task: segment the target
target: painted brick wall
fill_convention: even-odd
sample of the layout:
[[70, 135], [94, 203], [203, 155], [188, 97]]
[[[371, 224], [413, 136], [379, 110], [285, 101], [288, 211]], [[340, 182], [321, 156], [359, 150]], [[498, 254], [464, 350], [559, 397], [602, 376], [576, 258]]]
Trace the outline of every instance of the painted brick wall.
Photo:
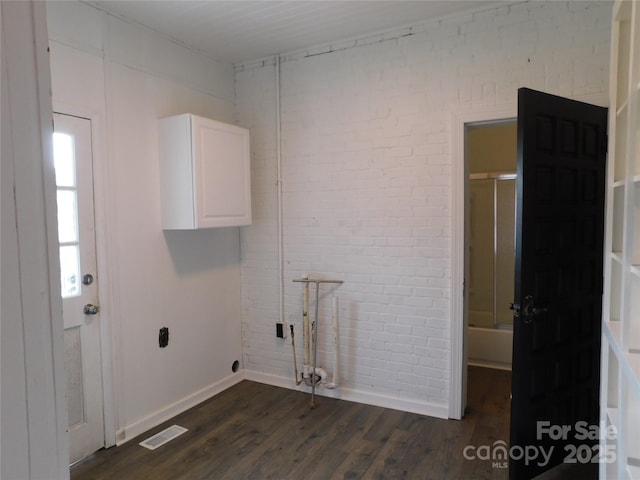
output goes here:
[[[607, 93], [611, 3], [592, 2], [532, 2], [492, 9], [281, 56], [281, 104], [284, 234], [285, 319], [296, 325], [296, 341], [301, 364], [301, 285], [291, 281], [304, 274], [345, 280], [339, 288], [341, 323], [341, 396], [408, 408], [438, 415], [449, 402], [452, 256], [463, 252], [452, 252], [452, 120], [454, 113], [516, 103], [517, 87], [525, 86], [572, 98]], [[241, 230], [244, 366], [250, 376], [293, 386], [291, 341], [275, 339], [275, 323], [278, 319], [278, 270], [276, 208], [276, 137], [275, 60], [235, 66], [238, 122], [252, 130], [252, 156], [254, 224]], [[320, 363], [331, 371], [330, 290], [323, 286], [320, 307]]]

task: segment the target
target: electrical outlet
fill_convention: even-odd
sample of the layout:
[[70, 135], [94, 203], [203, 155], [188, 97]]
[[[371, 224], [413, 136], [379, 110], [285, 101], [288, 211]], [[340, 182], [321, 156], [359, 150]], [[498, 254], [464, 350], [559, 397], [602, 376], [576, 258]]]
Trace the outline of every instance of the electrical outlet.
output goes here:
[[283, 323], [279, 322], [277, 323], [276, 324], [276, 337], [279, 338], [284, 338], [284, 332]]
[[169, 332], [168, 327], [162, 327], [159, 332], [159, 348], [163, 348], [167, 346], [169, 341]]

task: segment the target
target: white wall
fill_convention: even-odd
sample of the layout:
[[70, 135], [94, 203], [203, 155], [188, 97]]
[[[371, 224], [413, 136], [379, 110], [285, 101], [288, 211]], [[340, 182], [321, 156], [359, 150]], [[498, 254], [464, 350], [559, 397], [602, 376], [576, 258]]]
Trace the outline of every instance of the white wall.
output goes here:
[[60, 290], [55, 213], [55, 185], [52, 156], [50, 80], [48, 66], [46, 13], [43, 2], [1, 2], [2, 40], [2, 118], [1, 187], [2, 191], [1, 284], [1, 409], [0, 476], [4, 479], [63, 479], [69, 477], [68, 466], [69, 454], [66, 427], [65, 379], [63, 366], [62, 305], [59, 295], [51, 294]]
[[[107, 324], [103, 354], [114, 370], [113, 400], [119, 443], [126, 440], [240, 380], [242, 373], [232, 374], [232, 362], [241, 359], [240, 300], [240, 259], [239, 228], [164, 233], [161, 228], [157, 136], [157, 118], [188, 112], [232, 123], [234, 119], [233, 69], [79, 2], [48, 2], [54, 109], [92, 118], [95, 172], [101, 291], [101, 320]], [[158, 330], [165, 325], [170, 331], [169, 347], [159, 349]]]
[[[524, 86], [570, 97], [586, 98], [607, 93], [611, 3], [590, 2], [531, 2], [474, 13], [282, 56], [281, 70], [282, 144], [284, 206], [285, 319], [295, 323], [300, 342], [301, 287], [291, 280], [305, 273], [344, 279], [345, 283], [336, 290], [340, 296], [342, 348], [341, 352], [343, 388], [335, 394], [354, 399], [446, 417], [451, 387], [450, 354], [452, 314], [452, 259], [463, 252], [452, 251], [453, 119], [460, 113], [515, 105], [517, 88]], [[278, 276], [276, 212], [275, 77], [274, 60], [235, 66], [238, 120], [253, 131], [254, 224], [242, 232], [243, 361], [249, 378], [292, 387], [293, 373], [290, 343], [275, 339], [274, 324], [278, 319]], [[329, 303], [326, 297], [321, 305], [324, 333], [321, 346], [327, 345]], [[329, 349], [321, 347], [321, 364], [331, 367]]]

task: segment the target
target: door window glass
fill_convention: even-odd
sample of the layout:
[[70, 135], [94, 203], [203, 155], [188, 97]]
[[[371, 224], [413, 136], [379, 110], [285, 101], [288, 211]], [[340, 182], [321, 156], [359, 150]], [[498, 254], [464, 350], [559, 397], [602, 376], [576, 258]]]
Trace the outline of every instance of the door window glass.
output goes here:
[[81, 294], [80, 273], [79, 242], [77, 197], [74, 146], [74, 140], [72, 136], [67, 134], [57, 132], [53, 134], [54, 161], [57, 190], [58, 232], [60, 248], [61, 292], [63, 298], [77, 296]]

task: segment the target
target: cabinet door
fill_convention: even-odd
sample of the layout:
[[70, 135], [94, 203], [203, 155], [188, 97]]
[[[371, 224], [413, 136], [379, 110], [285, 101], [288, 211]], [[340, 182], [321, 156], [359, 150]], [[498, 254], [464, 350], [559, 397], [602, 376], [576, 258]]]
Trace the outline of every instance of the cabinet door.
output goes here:
[[196, 228], [246, 225], [251, 224], [250, 165], [249, 131], [243, 128], [204, 118], [194, 116], [192, 127], [195, 169], [193, 189], [195, 193], [195, 214]]

